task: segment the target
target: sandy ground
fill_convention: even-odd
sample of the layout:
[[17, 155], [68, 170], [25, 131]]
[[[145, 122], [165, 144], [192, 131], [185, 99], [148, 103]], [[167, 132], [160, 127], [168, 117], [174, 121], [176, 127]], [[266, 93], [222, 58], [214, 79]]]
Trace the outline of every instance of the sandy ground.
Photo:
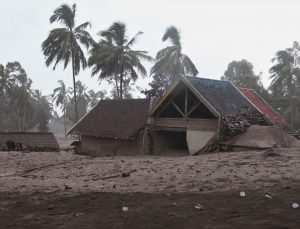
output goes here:
[[[40, 153], [0, 152], [0, 228], [164, 228], [168, 227], [179, 228], [300, 228], [300, 208], [292, 209], [292, 203], [300, 203], [300, 148], [295, 148], [263, 151], [233, 152], [211, 153], [197, 156], [175, 157], [141, 156], [137, 157], [90, 157], [75, 155], [71, 152], [47, 153]], [[240, 191], [246, 191], [246, 197], [240, 197]], [[196, 204], [201, 204], [202, 211], [195, 208]], [[130, 208], [125, 212], [121, 210], [123, 206]]]
[[70, 152], [50, 153], [39, 153], [1, 152], [0, 157], [0, 192], [20, 191], [25, 192], [47, 191], [49, 192], [67, 190], [74, 192], [90, 191], [109, 192], [182, 192], [215, 191], [249, 188], [254, 189], [263, 189], [275, 185], [284, 185], [300, 181], [300, 152], [297, 148], [288, 150], [280, 149], [271, 151], [227, 152], [208, 154], [191, 157], [160, 157], [154, 156], [132, 157], [118, 157], [114, 158], [108, 157], [88, 157], [76, 155]]

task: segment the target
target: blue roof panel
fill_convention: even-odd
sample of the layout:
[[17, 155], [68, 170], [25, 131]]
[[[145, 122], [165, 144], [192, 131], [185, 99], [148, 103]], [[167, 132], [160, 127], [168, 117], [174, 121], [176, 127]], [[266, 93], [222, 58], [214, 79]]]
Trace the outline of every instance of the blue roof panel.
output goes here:
[[250, 103], [237, 88], [227, 81], [216, 80], [203, 78], [193, 77], [185, 77], [192, 85], [207, 101], [221, 116], [232, 115], [236, 114], [243, 108], [247, 108], [251, 111], [258, 111], [257, 108]]

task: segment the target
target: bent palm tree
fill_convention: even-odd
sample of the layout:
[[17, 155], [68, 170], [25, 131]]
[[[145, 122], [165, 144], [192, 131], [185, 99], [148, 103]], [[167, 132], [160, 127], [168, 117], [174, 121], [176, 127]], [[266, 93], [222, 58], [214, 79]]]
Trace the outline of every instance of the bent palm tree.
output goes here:
[[156, 56], [156, 61], [155, 65], [151, 68], [151, 74], [154, 78], [159, 77], [167, 77], [169, 82], [189, 74], [195, 77], [198, 73], [198, 71], [193, 63], [190, 58], [186, 55], [182, 53], [182, 48], [180, 40], [180, 35], [176, 27], [172, 26], [167, 28], [165, 33], [162, 38], [163, 41], [170, 40], [173, 46], [169, 46], [159, 51]]
[[93, 66], [92, 72], [92, 76], [100, 73], [98, 77], [99, 80], [104, 79], [109, 79], [114, 81], [118, 97], [121, 99], [123, 98], [124, 77], [127, 76], [135, 81], [138, 77], [136, 70], [144, 77], [147, 73], [145, 67], [140, 63], [141, 59], [149, 61], [154, 60], [147, 54], [148, 52], [144, 51], [136, 51], [131, 49], [132, 45], [136, 42], [138, 37], [143, 33], [139, 31], [134, 37], [129, 40], [126, 35], [126, 31], [127, 29], [125, 24], [121, 22], [115, 22], [107, 30], [99, 32], [99, 34], [102, 38], [98, 44], [91, 50], [91, 55], [88, 62], [88, 66]]
[[64, 69], [66, 68], [71, 60], [72, 65], [73, 83], [73, 89], [75, 105], [75, 113], [76, 121], [78, 121], [77, 101], [76, 97], [75, 82], [75, 76], [79, 74], [80, 68], [85, 69], [87, 62], [84, 54], [81, 48], [80, 44], [84, 45], [87, 49], [93, 44], [93, 40], [89, 33], [85, 29], [91, 24], [89, 22], [85, 22], [79, 25], [80, 26], [75, 26], [76, 5], [75, 4], [71, 7], [65, 4], [58, 7], [50, 18], [50, 23], [57, 21], [64, 25], [64, 27], [51, 30], [47, 39], [42, 43], [42, 47], [43, 53], [46, 57], [46, 65], [48, 66], [54, 63], [53, 69], [55, 69], [57, 64], [60, 62], [64, 62]]

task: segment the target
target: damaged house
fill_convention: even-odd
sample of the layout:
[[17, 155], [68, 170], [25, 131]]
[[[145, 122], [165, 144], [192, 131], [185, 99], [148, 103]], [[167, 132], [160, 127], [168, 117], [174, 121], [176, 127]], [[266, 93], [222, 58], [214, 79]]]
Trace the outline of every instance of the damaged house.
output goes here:
[[142, 153], [143, 132], [146, 122], [149, 109], [149, 99], [125, 99], [123, 100], [102, 100], [76, 124], [72, 127], [68, 133], [78, 134], [79, 140], [78, 150], [82, 153], [93, 155], [95, 154], [104, 156], [111, 155], [134, 155]]
[[43, 151], [47, 152], [52, 151], [59, 151], [59, 145], [53, 133], [45, 132], [0, 132], [0, 151]]
[[110, 100], [102, 100], [68, 132], [79, 135], [79, 150], [83, 153], [106, 155], [123, 155], [150, 154], [161, 155], [188, 154], [192, 155], [206, 151], [213, 151], [226, 144], [229, 139], [245, 132], [249, 126], [272, 126], [274, 121], [260, 110], [250, 99], [230, 82], [224, 81], [192, 77], [183, 77], [171, 85], [166, 92], [153, 107], [148, 99]]

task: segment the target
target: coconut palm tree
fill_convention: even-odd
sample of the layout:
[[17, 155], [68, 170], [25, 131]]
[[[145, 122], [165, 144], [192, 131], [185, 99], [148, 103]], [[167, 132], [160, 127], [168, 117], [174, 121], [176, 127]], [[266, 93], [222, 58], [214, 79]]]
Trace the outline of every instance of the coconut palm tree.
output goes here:
[[294, 42], [293, 47], [285, 50], [281, 50], [276, 53], [276, 57], [271, 60], [275, 63], [269, 70], [271, 74], [270, 78], [273, 79], [271, 83], [270, 88], [275, 95], [280, 93], [280, 94], [288, 99], [289, 107], [285, 110], [284, 115], [290, 120], [290, 124], [293, 126], [295, 122], [300, 116], [300, 110], [298, 106], [299, 100], [299, 92], [298, 87], [299, 89], [300, 75], [300, 57], [299, 55], [300, 51], [300, 47], [298, 42]]
[[124, 77], [126, 76], [131, 79], [135, 81], [138, 77], [137, 70], [144, 77], [147, 73], [145, 67], [141, 64], [141, 60], [152, 61], [152, 57], [149, 56], [147, 51], [140, 51], [132, 50], [131, 47], [136, 43], [137, 39], [143, 32], [138, 32], [133, 38], [129, 39], [126, 34], [127, 28], [125, 23], [119, 22], [115, 22], [106, 30], [98, 32], [102, 39], [98, 44], [90, 51], [91, 55], [88, 62], [88, 65], [93, 67], [92, 70], [92, 76], [99, 74], [98, 79], [109, 79], [110, 81], [114, 81], [115, 87], [117, 92], [118, 98], [123, 99], [124, 83]]
[[32, 112], [32, 104], [30, 103], [31, 95], [33, 95], [32, 91], [31, 86], [33, 82], [30, 78], [28, 78], [25, 71], [24, 70], [23, 74], [17, 75], [15, 77], [15, 85], [13, 93], [14, 95], [13, 105], [16, 109], [18, 112], [20, 118], [20, 122], [19, 127], [21, 131], [25, 131], [28, 125], [28, 122], [26, 125], [26, 116]]
[[55, 102], [56, 106], [61, 108], [61, 109], [63, 113], [64, 127], [65, 135], [66, 137], [66, 131], [67, 133], [66, 126], [66, 106], [68, 98], [68, 91], [65, 84], [62, 80], [59, 80], [58, 82], [60, 86], [54, 89], [53, 92], [52, 97], [52, 101]]
[[159, 51], [156, 56], [156, 62], [151, 69], [151, 75], [155, 78], [163, 77], [167, 77], [169, 82], [183, 76], [188, 75], [196, 76], [198, 73], [198, 71], [193, 63], [190, 58], [186, 55], [182, 53], [182, 49], [179, 32], [177, 28], [173, 26], [166, 28], [165, 33], [162, 38], [163, 41], [169, 40], [172, 45], [165, 48]]
[[96, 92], [92, 89], [88, 91], [89, 103], [89, 107], [92, 108], [98, 104], [96, 103], [100, 102], [98, 101], [104, 99], [106, 94], [108, 93], [105, 90]]
[[69, 5], [64, 4], [57, 8], [54, 12], [50, 19], [50, 23], [59, 22], [63, 25], [63, 27], [54, 29], [50, 31], [49, 35], [46, 40], [42, 43], [42, 47], [43, 53], [46, 57], [46, 65], [50, 66], [53, 62], [54, 64], [53, 68], [54, 70], [59, 62], [64, 62], [64, 69], [66, 68], [71, 60], [73, 80], [73, 89], [75, 105], [75, 113], [76, 121], [78, 121], [77, 101], [76, 97], [75, 82], [75, 76], [79, 74], [81, 66], [83, 70], [87, 66], [87, 62], [83, 51], [80, 44], [84, 45], [87, 49], [94, 43], [92, 38], [89, 33], [86, 29], [91, 26], [89, 22], [85, 22], [75, 27], [76, 5], [75, 3], [71, 8]]

